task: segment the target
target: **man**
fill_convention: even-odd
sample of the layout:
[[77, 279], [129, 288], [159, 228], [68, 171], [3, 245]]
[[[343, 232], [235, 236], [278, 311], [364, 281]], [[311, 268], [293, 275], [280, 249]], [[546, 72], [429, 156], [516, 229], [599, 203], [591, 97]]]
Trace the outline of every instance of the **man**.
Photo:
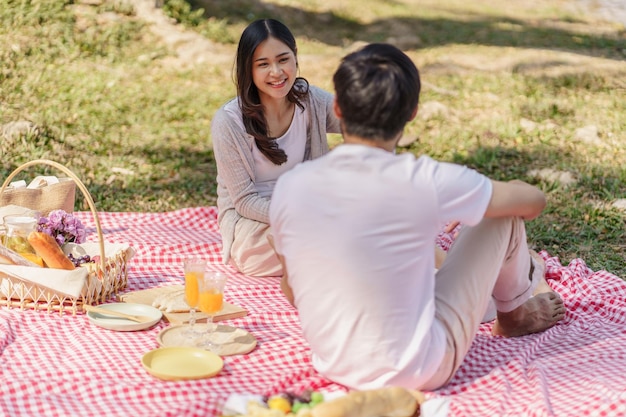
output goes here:
[[[314, 367], [328, 378], [355, 389], [369, 389], [391, 385], [430, 390], [444, 386], [456, 372], [468, 350], [492, 296], [498, 311], [492, 334], [507, 337], [520, 336], [546, 330], [564, 317], [565, 309], [559, 296], [551, 290], [544, 278], [544, 266], [539, 257], [532, 257], [527, 246], [524, 221], [537, 217], [546, 205], [544, 193], [523, 181], [498, 182], [464, 166], [437, 162], [426, 156], [394, 155], [394, 150], [406, 124], [417, 115], [420, 86], [419, 72], [411, 60], [397, 48], [386, 44], [372, 44], [344, 58], [333, 78], [336, 95], [334, 109], [341, 123], [344, 143], [319, 159], [301, 164], [279, 178], [270, 207], [270, 221], [275, 247], [284, 264], [283, 292], [298, 310], [305, 338], [311, 346]], [[452, 220], [465, 224], [439, 270], [435, 269], [435, 238], [443, 226]]]

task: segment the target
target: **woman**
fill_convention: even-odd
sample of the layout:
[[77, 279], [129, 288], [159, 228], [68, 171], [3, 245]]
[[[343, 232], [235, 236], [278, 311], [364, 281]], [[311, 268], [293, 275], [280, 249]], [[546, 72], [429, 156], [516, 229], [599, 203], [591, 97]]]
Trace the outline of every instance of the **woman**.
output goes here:
[[319, 157], [329, 151], [326, 133], [340, 133], [340, 127], [332, 109], [333, 95], [309, 84], [305, 79], [297, 76], [298, 66], [295, 38], [285, 25], [274, 19], [261, 19], [250, 24], [243, 32], [238, 47], [236, 61], [237, 97], [224, 105], [214, 116], [211, 129], [215, 159], [217, 165], [218, 221], [223, 241], [223, 263], [229, 263], [247, 276], [282, 276], [282, 267], [268, 239], [269, 229], [269, 204], [276, 181], [280, 175], [301, 162]]

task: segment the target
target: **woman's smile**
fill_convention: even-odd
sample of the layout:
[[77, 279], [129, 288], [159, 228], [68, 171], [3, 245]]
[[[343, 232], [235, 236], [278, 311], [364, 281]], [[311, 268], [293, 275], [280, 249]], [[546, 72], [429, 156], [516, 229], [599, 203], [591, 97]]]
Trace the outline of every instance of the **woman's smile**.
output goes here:
[[297, 67], [297, 61], [294, 53], [286, 44], [275, 38], [270, 37], [258, 45], [253, 55], [253, 70], [252, 68], [253, 82], [257, 87], [261, 101], [271, 99], [281, 99], [285, 97], [292, 87], [296, 77]]

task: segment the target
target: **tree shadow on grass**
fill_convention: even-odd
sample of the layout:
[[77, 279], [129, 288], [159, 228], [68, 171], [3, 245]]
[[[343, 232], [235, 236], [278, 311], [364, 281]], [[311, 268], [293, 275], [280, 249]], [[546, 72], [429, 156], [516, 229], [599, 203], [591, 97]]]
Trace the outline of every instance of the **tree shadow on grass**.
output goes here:
[[[287, 24], [297, 37], [304, 37], [317, 40], [328, 45], [343, 47], [355, 42], [378, 42], [387, 41], [391, 38], [404, 38], [404, 49], [415, 49], [457, 44], [563, 50], [567, 50], [584, 55], [620, 60], [626, 60], [626, 30], [616, 38], [600, 35], [583, 34], [566, 28], [568, 22], [560, 22], [560, 27], [555, 27], [554, 21], [537, 19], [530, 24], [527, 21], [505, 17], [500, 18], [463, 12], [463, 16], [458, 19], [437, 18], [437, 19], [399, 17], [376, 20], [367, 25], [331, 12], [312, 12], [290, 6], [267, 4], [259, 0], [188, 0], [192, 7], [205, 9], [205, 18], [215, 18], [225, 20], [231, 23], [248, 23], [258, 18], [276, 18]], [[448, 15], [451, 10], [444, 10]]]

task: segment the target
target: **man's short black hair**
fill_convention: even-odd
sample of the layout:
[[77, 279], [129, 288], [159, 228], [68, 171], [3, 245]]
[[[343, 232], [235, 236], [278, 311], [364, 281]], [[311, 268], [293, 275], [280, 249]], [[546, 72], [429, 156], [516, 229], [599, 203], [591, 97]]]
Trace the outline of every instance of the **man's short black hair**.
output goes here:
[[392, 140], [400, 134], [411, 117], [418, 104], [421, 85], [418, 69], [408, 56], [393, 45], [382, 43], [372, 43], [344, 57], [333, 77], [337, 103], [342, 113], [344, 133], [368, 139]]

